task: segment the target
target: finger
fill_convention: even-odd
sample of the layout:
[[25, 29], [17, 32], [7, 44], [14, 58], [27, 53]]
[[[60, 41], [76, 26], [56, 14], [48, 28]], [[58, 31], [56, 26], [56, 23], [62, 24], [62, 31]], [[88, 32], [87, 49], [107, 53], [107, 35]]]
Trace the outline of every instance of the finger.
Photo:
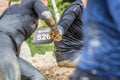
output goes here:
[[53, 38], [55, 42], [57, 42], [62, 40], [62, 36], [59, 34], [54, 35], [54, 38]]

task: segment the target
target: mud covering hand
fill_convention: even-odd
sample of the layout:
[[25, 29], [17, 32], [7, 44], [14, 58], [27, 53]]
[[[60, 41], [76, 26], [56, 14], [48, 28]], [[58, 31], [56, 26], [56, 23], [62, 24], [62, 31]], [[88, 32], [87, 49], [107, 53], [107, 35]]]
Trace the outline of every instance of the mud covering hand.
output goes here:
[[41, 15], [41, 17], [46, 23], [50, 28], [51, 30], [49, 33], [50, 36], [53, 40], [55, 42], [62, 40], [62, 37], [60, 33], [59, 32], [58, 28], [56, 26], [55, 18], [54, 17], [50, 11], [44, 11]]
[[59, 29], [55, 29], [57, 30], [51, 30], [49, 33], [50, 37], [52, 38], [54, 42], [57, 42], [62, 40], [62, 35]]

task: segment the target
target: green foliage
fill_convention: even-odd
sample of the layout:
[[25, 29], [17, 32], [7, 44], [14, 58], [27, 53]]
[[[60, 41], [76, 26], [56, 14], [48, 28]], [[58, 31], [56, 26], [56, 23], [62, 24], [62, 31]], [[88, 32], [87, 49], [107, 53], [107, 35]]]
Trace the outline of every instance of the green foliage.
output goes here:
[[[62, 3], [62, 0], [55, 0], [56, 2], [57, 8], [60, 15], [61, 15], [64, 10], [71, 2], [66, 2]], [[51, 0], [47, 0], [49, 1], [49, 5], [48, 6], [53, 13], [55, 14], [53, 8], [52, 1]]]
[[62, 0], [63, 4], [65, 2], [70, 2], [71, 3], [75, 1], [76, 0]]
[[12, 0], [10, 1], [17, 2], [21, 0], [19, 0]]

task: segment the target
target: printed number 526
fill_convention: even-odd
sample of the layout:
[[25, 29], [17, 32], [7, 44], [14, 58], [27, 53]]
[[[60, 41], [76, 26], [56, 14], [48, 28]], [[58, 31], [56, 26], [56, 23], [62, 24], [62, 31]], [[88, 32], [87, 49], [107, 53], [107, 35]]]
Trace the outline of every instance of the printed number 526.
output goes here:
[[49, 40], [50, 38], [49, 34], [38, 34], [37, 36], [37, 40]]

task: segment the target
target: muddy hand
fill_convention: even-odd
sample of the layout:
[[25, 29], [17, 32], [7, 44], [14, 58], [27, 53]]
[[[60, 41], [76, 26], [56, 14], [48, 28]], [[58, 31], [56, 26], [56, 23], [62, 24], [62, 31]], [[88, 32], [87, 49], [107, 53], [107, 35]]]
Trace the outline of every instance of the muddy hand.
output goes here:
[[52, 38], [54, 42], [57, 42], [62, 40], [62, 35], [58, 32], [60, 31], [51, 31], [49, 34], [51, 38]]

